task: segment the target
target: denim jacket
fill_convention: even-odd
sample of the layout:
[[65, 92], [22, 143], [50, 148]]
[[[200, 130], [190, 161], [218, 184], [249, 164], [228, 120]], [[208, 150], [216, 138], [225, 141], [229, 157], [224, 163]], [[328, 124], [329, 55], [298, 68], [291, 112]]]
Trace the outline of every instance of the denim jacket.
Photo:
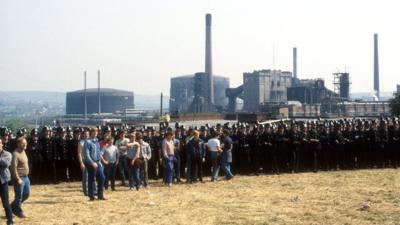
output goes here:
[[99, 143], [97, 139], [89, 139], [85, 141], [85, 142], [83, 150], [84, 154], [84, 162], [90, 164], [94, 162], [100, 162], [101, 157], [100, 156], [101, 152]]
[[7, 151], [3, 150], [0, 154], [0, 183], [3, 184], [8, 182], [11, 180], [11, 176], [9, 168], [10, 164], [11, 166], [12, 154]]

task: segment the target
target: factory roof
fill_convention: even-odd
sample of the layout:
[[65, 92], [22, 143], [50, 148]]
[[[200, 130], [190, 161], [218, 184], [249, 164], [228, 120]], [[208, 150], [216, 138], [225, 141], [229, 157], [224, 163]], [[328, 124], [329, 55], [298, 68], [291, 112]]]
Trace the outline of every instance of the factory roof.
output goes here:
[[[105, 94], [133, 94], [133, 92], [131, 91], [122, 90], [118, 89], [106, 88], [100, 88], [100, 93]], [[88, 94], [94, 93], [98, 93], [98, 89], [96, 88], [90, 88], [85, 90], [87, 91], [85, 92]], [[80, 89], [82, 90], [71, 91], [73, 92], [68, 92], [68, 94], [72, 93], [79, 94], [84, 93], [85, 91], [84, 89]]]

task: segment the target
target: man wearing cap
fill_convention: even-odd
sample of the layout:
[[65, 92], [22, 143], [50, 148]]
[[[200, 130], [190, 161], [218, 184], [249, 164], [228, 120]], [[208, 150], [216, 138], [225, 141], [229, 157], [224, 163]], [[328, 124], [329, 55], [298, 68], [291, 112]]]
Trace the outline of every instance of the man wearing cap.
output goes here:
[[67, 160], [68, 155], [67, 148], [67, 144], [66, 133], [65, 128], [61, 127], [57, 128], [58, 134], [53, 143], [53, 146], [55, 169], [54, 183], [64, 182], [68, 180], [67, 173]]
[[42, 158], [39, 150], [38, 133], [37, 129], [33, 129], [30, 133], [30, 136], [28, 140], [27, 154], [30, 164], [29, 162], [31, 176], [32, 182], [37, 183], [41, 174]]

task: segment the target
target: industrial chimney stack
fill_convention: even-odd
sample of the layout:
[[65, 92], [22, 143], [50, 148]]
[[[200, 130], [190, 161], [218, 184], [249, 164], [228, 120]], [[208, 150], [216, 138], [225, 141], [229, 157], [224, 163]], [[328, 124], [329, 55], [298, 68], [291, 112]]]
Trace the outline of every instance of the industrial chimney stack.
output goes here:
[[210, 14], [206, 14], [206, 40], [205, 59], [205, 72], [208, 76], [209, 80], [209, 102], [210, 104], [214, 104], [214, 88], [213, 81], [212, 62], [212, 52], [211, 33], [212, 15]]
[[293, 49], [293, 77], [296, 81], [297, 77], [297, 49], [295, 46]]
[[380, 97], [379, 78], [379, 63], [378, 46], [378, 34], [374, 34], [374, 90], [379, 101]]
[[84, 71], [84, 118], [86, 121], [87, 117], [87, 78], [86, 71]]
[[100, 88], [100, 70], [98, 70], [98, 113], [100, 116], [101, 112], [101, 103]]

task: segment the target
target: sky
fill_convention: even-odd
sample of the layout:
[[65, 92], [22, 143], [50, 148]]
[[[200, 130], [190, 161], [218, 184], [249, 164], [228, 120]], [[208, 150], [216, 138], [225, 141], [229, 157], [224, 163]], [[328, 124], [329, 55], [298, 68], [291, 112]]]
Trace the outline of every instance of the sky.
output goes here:
[[292, 72], [292, 47], [298, 47], [298, 77], [303, 78], [323, 78], [328, 88], [333, 88], [333, 72], [350, 72], [351, 82], [351, 92], [373, 91], [373, 33], [379, 33], [379, 53], [381, 82], [380, 91], [393, 91], [400, 82], [399, 64], [400, 36], [398, 5], [395, 0], [366, 1], [346, 0], [325, 1], [315, 0], [131, 0], [0, 0], [0, 91], [18, 90], [71, 91], [83, 88], [83, 72], [87, 70], [88, 88], [97, 86], [97, 70], [101, 70], [101, 86], [133, 91], [137, 94], [153, 95], [162, 92], [169, 94], [170, 77], [204, 71], [205, 37], [205, 13], [212, 13], [213, 73], [230, 78], [231, 87], [240, 86], [243, 80], [243, 73], [263, 69], [278, 69]]

